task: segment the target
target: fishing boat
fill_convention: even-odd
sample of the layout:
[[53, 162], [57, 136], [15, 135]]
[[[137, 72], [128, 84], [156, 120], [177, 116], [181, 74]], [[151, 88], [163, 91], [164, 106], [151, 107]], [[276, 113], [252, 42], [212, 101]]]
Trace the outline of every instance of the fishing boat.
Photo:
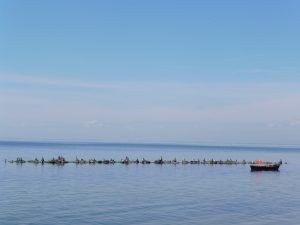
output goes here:
[[255, 164], [250, 165], [251, 169], [251, 171], [278, 171], [281, 164], [282, 163], [264, 163], [260, 160], [257, 160], [255, 163]]

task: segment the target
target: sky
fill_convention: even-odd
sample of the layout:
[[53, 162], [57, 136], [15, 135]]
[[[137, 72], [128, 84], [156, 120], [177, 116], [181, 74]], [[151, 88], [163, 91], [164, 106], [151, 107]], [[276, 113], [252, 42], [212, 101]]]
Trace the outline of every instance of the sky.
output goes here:
[[0, 140], [52, 140], [151, 143], [234, 145], [300, 145], [300, 13], [300, 1], [294, 0], [209, 0], [190, 0], [140, 1], [136, 0], [86, 1], [68, 0], [34, 1], [0, 0]]

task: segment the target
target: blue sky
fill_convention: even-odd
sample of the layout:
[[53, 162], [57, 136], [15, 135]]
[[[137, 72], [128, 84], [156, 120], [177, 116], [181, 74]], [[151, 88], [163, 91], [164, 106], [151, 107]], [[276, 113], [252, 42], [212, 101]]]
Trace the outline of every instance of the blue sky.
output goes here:
[[300, 1], [253, 0], [249, 1], [104, 1], [22, 1], [9, 0], [0, 2], [0, 138], [35, 140], [47, 139], [107, 141], [111, 142], [160, 142], [183, 143], [299, 145], [300, 125], [300, 29]]

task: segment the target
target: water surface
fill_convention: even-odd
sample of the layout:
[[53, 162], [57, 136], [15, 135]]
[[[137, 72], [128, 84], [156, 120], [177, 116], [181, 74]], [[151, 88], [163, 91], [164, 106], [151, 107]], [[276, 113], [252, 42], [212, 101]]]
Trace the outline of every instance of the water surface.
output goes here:
[[[8, 142], [0, 142], [0, 224], [6, 225], [27, 224], [38, 225], [67, 224], [207, 224], [240, 224], [244, 225], [269, 224], [299, 224], [300, 218], [300, 149], [274, 148], [216, 147], [152, 145], [92, 144], [63, 144]], [[229, 158], [248, 161], [258, 159], [276, 161], [281, 159], [289, 163], [281, 167], [280, 172], [259, 172], [251, 173], [248, 165], [153, 165], [124, 165], [120, 164], [110, 165], [82, 165], [68, 164], [63, 166], [26, 164], [20, 165], [4, 163], [4, 159], [14, 159], [20, 156], [26, 160], [43, 157], [48, 159], [62, 154], [67, 160], [72, 160], [76, 157], [85, 159], [94, 158], [98, 159], [111, 158], [119, 160], [127, 156], [133, 159], [138, 158], [157, 159], [161, 156], [167, 159], [208, 159], [212, 158], [225, 160]]]

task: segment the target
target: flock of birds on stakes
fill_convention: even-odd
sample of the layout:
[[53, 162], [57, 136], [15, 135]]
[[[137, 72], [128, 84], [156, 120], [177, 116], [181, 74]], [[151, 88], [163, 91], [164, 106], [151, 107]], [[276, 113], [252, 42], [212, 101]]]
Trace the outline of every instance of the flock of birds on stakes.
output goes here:
[[[255, 161], [249, 161], [243, 160], [241, 161], [229, 159], [225, 160], [216, 160], [212, 159], [208, 160], [205, 159], [201, 160], [192, 160], [190, 161], [185, 159], [181, 160], [177, 160], [175, 157], [173, 160], [164, 160], [162, 156], [158, 159], [153, 161], [147, 160], [143, 158], [142, 160], [137, 159], [135, 160], [131, 160], [126, 155], [125, 159], [121, 159], [120, 161], [117, 161], [113, 159], [105, 159], [101, 160], [91, 159], [87, 160], [81, 159], [76, 158], [74, 161], [67, 161], [63, 156], [59, 156], [56, 158], [53, 157], [51, 160], [46, 160], [42, 157], [40, 160], [36, 158], [33, 160], [25, 160], [21, 157], [19, 157], [15, 160], [11, 160], [7, 162], [12, 163], [21, 164], [25, 163], [42, 164], [44, 164], [63, 165], [68, 163], [81, 164], [114, 164], [116, 163], [128, 165], [129, 164], [170, 164], [176, 165], [177, 164], [205, 164], [216, 165], [214, 164], [222, 165], [226, 165], [249, 164], [255, 164]], [[267, 164], [271, 164], [273, 162], [263, 162]], [[6, 162], [8, 160], [5, 160], [5, 164]]]

